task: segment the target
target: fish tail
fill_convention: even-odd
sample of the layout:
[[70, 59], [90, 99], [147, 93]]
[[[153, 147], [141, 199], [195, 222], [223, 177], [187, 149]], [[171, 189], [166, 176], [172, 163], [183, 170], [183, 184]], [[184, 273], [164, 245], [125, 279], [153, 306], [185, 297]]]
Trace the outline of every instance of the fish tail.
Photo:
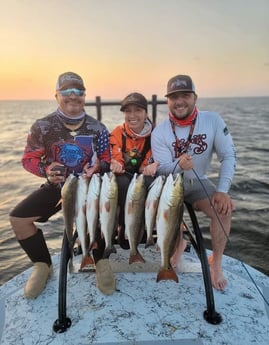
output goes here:
[[98, 247], [97, 241], [93, 240], [95, 241], [91, 241], [89, 245], [89, 250], [97, 249]]
[[129, 259], [129, 264], [131, 264], [135, 262], [140, 262], [145, 263], [145, 261], [141, 254], [138, 251], [134, 254], [131, 253]]
[[109, 258], [109, 257], [111, 253], [117, 253], [117, 251], [115, 247], [113, 246], [111, 247], [109, 247], [105, 248], [103, 256], [104, 259]]
[[70, 273], [74, 273], [75, 272], [75, 268], [73, 263], [73, 259], [71, 257], [69, 260], [69, 271]]
[[149, 248], [147, 247], [152, 246], [155, 244], [154, 240], [152, 236], [150, 236], [147, 240], [145, 246], [145, 248]]
[[161, 268], [159, 272], [158, 273], [156, 281], [158, 282], [162, 280], [172, 280], [178, 283], [178, 277], [176, 273], [171, 266], [167, 269]]
[[87, 256], [83, 257], [81, 262], [80, 269], [81, 270], [85, 267], [87, 266], [94, 265], [94, 261], [91, 255], [89, 253]]

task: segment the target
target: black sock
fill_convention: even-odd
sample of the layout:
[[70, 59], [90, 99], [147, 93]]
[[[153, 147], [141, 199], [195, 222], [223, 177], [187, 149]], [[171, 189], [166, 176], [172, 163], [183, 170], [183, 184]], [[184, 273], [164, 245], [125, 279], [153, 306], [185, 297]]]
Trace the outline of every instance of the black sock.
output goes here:
[[39, 229], [37, 229], [37, 233], [34, 235], [26, 239], [22, 240], [18, 240], [22, 248], [26, 253], [33, 263], [34, 262], [42, 262], [47, 263], [49, 267], [50, 266], [52, 262], [51, 261], [51, 257], [48, 250], [42, 231]]

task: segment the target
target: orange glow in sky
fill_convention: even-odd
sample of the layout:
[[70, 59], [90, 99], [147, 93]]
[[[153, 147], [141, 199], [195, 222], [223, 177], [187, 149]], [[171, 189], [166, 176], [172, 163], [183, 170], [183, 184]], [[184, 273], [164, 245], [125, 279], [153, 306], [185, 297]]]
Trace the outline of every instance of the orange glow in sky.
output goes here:
[[47, 1], [39, 0], [11, 0], [2, 2], [0, 17], [1, 22], [0, 31], [1, 44], [0, 65], [0, 99], [53, 99], [58, 75], [66, 71], [74, 71], [81, 75], [86, 85], [88, 100], [100, 94], [103, 99], [120, 99], [130, 92], [135, 91], [142, 92], [148, 97], [155, 93], [162, 98], [165, 93], [168, 79], [177, 74], [188, 74], [192, 76], [199, 96], [205, 97], [254, 96], [269, 96], [269, 47], [268, 42], [269, 22], [267, 17], [269, 12], [269, 0], [214, 0], [192, 1], [174, 0], [81, 0], [75, 3], [70, 0]]

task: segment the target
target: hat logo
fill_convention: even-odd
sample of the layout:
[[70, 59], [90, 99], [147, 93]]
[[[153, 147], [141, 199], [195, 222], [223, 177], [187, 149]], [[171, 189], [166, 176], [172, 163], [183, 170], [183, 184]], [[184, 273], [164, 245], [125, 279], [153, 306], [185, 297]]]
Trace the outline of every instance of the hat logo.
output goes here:
[[175, 80], [173, 83], [172, 81], [171, 88], [172, 89], [174, 89], [178, 87], [187, 87], [188, 85], [187, 86], [187, 82], [186, 80], [182, 80], [179, 79]]
[[62, 83], [66, 82], [65, 81], [69, 82], [73, 82], [73, 81], [78, 83], [82, 85], [83, 85], [82, 81], [76, 77], [71, 75], [64, 75], [63, 77], [62, 75], [61, 82]]
[[137, 102], [140, 100], [135, 96], [137, 95], [131, 95], [128, 97], [128, 101], [131, 102]]

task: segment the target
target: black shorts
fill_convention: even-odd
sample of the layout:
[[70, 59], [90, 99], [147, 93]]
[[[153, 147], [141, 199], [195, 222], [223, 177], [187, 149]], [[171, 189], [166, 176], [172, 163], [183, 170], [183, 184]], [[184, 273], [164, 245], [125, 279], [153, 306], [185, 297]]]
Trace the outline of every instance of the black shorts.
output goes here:
[[10, 216], [15, 217], [22, 218], [39, 217], [38, 222], [45, 222], [53, 215], [58, 212], [61, 208], [61, 185], [54, 185], [47, 183], [45, 183], [37, 190], [32, 193], [18, 204], [10, 213]]

